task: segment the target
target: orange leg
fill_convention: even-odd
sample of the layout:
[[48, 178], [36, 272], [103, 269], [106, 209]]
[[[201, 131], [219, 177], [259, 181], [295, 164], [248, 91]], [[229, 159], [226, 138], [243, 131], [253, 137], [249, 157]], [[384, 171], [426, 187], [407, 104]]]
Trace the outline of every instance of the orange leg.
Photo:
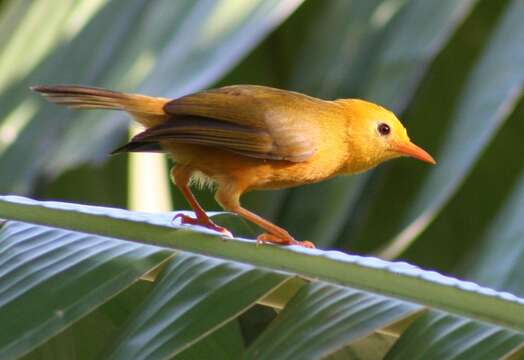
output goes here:
[[188, 185], [192, 171], [190, 168], [178, 165], [175, 165], [171, 170], [171, 174], [174, 184], [178, 187], [193, 210], [195, 214], [196, 218], [193, 218], [183, 214], [177, 214], [173, 219], [173, 221], [180, 218], [182, 224], [189, 224], [202, 226], [221, 233], [229, 237], [233, 237], [230, 231], [212, 222], [198, 202], [191, 191]]
[[267, 233], [262, 234], [257, 237], [257, 244], [270, 243], [285, 245], [296, 245], [308, 248], [315, 248], [314, 243], [307, 241], [297, 241], [284, 229], [276, 225], [254, 213], [240, 206], [239, 199], [240, 193], [224, 191], [224, 188], [219, 188], [215, 196], [215, 198], [224, 209], [235, 213], [241, 216], [265, 230]]

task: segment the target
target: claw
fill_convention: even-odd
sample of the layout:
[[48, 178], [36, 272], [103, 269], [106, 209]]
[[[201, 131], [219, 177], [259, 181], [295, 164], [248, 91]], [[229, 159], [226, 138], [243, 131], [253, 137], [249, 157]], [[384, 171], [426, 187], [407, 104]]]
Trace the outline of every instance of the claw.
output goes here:
[[210, 219], [204, 220], [196, 218], [193, 218], [184, 214], [178, 214], [174, 216], [172, 222], [180, 218], [181, 220], [181, 224], [189, 224], [193, 225], [202, 226], [209, 229], [220, 233], [227, 237], [232, 238], [233, 236], [231, 232], [225, 228], [215, 224]]
[[281, 245], [297, 245], [302, 247], [314, 249], [315, 245], [309, 241], [298, 241], [292, 238], [287, 239], [281, 238], [271, 234], [265, 233], [258, 236], [256, 240], [256, 245], [259, 246], [266, 243], [271, 243]]

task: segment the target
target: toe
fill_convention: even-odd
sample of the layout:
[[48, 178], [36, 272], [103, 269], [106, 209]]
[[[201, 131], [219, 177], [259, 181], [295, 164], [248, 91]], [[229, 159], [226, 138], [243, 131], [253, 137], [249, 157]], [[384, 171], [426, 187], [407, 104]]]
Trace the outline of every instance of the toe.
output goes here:
[[268, 243], [274, 243], [276, 242], [274, 237], [272, 235], [264, 233], [264, 234], [259, 235], [256, 239], [256, 246], [259, 246]]
[[180, 213], [175, 215], [172, 221], [174, 222], [178, 219], [180, 219], [181, 224], [185, 225], [185, 224], [201, 226], [214, 231], [218, 232], [222, 234], [226, 237], [232, 238], [233, 236], [231, 232], [227, 229], [223, 227], [217, 225], [208, 219], [203, 219], [193, 218], [184, 214]]
[[316, 248], [314, 244], [312, 242], [308, 241], [297, 241], [296, 245], [307, 248], [311, 249], [315, 249]]
[[226, 228], [215, 225], [215, 228], [212, 230], [214, 230], [221, 233], [222, 234], [226, 237], [231, 238], [233, 238], [233, 234], [227, 229]]
[[174, 222], [179, 219], [181, 224], [193, 224], [197, 223], [197, 219], [193, 218], [182, 213], [178, 213], [173, 217], [172, 222]]
[[267, 243], [271, 243], [281, 245], [295, 245], [307, 248], [315, 249], [315, 245], [309, 241], [298, 241], [293, 239], [292, 237], [288, 238], [281, 238], [271, 234], [265, 233], [258, 236], [256, 240], [257, 245], [259, 245]]

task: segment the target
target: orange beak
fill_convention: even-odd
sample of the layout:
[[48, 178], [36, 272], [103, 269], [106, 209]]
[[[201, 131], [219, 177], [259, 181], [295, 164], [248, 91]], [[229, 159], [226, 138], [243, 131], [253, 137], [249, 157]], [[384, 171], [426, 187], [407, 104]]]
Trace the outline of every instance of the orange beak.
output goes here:
[[431, 155], [424, 150], [418, 146], [410, 142], [404, 143], [398, 143], [393, 146], [393, 150], [401, 154], [402, 155], [412, 157], [419, 160], [435, 165], [436, 162]]

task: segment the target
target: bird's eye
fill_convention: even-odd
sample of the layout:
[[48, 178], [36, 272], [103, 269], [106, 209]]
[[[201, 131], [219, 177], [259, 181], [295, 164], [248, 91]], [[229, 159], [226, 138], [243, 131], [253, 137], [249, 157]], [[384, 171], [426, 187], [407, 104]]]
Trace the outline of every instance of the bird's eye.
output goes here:
[[378, 125], [377, 129], [379, 133], [379, 134], [384, 136], [389, 134], [391, 130], [389, 125], [385, 124], [386, 123], [382, 123]]

